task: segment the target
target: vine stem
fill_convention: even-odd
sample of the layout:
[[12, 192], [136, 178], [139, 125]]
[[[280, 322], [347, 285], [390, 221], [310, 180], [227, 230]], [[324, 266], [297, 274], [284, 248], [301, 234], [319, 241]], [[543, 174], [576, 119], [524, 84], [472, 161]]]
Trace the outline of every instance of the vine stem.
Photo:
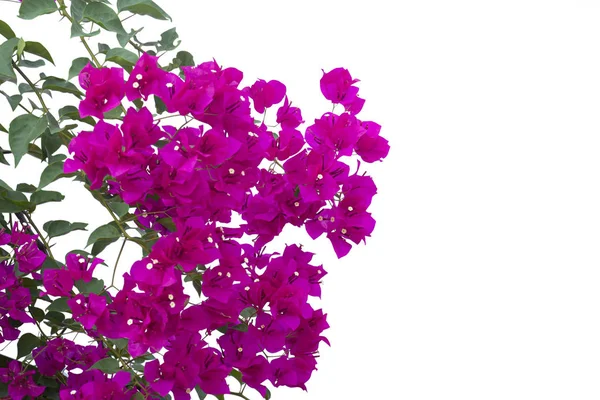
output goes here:
[[12, 65], [15, 70], [21, 75], [34, 91], [40, 102], [44, 112], [44, 114], [48, 114], [50, 112], [49, 111], [42, 97], [42, 96], [41, 92], [39, 92], [36, 86], [18, 66], [15, 62], [11, 60]]
[[[91, 49], [84, 36], [79, 36], [80, 39], [97, 68], [101, 67], [100, 63]], [[63, 0], [57, 0], [59, 5], [59, 12], [65, 17], [72, 23], [76, 23], [76, 22], [69, 13], [65, 4]]]

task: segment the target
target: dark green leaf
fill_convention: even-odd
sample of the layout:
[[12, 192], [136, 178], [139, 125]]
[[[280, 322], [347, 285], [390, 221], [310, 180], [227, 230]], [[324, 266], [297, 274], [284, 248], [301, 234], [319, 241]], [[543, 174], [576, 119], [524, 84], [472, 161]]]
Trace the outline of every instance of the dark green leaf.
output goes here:
[[157, 220], [158, 224], [159, 223], [170, 231], [173, 232], [177, 229], [176, 228], [175, 224], [172, 219], [173, 218], [167, 217], [166, 218], [162, 218]]
[[196, 385], [195, 390], [198, 395], [200, 400], [205, 400], [207, 396], [207, 394], [199, 387], [201, 386], [197, 386]]
[[98, 46], [98, 52], [104, 54], [105, 54], [110, 50], [110, 46], [107, 46], [109, 45], [103, 43], [99, 43]]
[[119, 370], [119, 363], [116, 359], [109, 357], [108, 357], [97, 362], [89, 368], [90, 370], [97, 369], [102, 371], [103, 372], [112, 374], [118, 372]]
[[173, 50], [178, 47], [181, 41], [177, 39], [179, 37], [176, 31], [176, 28], [171, 28], [161, 34], [161, 39], [157, 45], [157, 51], [166, 51]]
[[12, 62], [12, 56], [17, 46], [19, 40], [16, 38], [12, 38], [0, 45], [0, 82], [8, 80], [11, 81], [16, 81], [16, 75], [13, 69]]
[[243, 309], [240, 314], [243, 318], [247, 319], [253, 317], [255, 314], [256, 316], [257, 311], [255, 308], [251, 307], [246, 307], [248, 308]]
[[74, 20], [80, 22], [83, 18], [83, 12], [87, 3], [83, 0], [71, 0], [71, 15]]
[[23, 183], [21, 183], [17, 185], [16, 190], [22, 192], [28, 193], [32, 193], [36, 191], [37, 189], [34, 185]]
[[132, 29], [129, 33], [124, 35], [122, 34], [117, 34], [117, 39], [121, 47], [125, 47], [131, 39], [135, 37], [136, 34], [143, 30], [143, 28], [141, 28], [137, 30]]
[[65, 106], [59, 110], [59, 118], [61, 121], [67, 119], [84, 122], [92, 126], [96, 124], [93, 118], [87, 117], [82, 119], [77, 108], [73, 106]]
[[54, 64], [54, 62], [50, 54], [46, 48], [40, 43], [39, 42], [27, 41], [24, 50], [25, 52], [36, 55]]
[[39, 308], [31, 306], [30, 305], [29, 310], [32, 316], [35, 320], [39, 322], [43, 321], [45, 314], [43, 310]]
[[41, 59], [40, 59], [33, 61], [23, 59], [19, 61], [18, 65], [19, 67], [32, 68], [36, 68], [41, 67], [45, 65], [45, 61]]
[[15, 33], [14, 32], [6, 22], [0, 20], [0, 35], [4, 36], [6, 39], [10, 39], [16, 37]]
[[103, 291], [104, 287], [104, 281], [96, 278], [92, 278], [91, 282], [84, 282], [83, 280], [79, 280], [75, 282], [75, 286], [81, 293], [86, 294], [93, 293], [98, 294]]
[[10, 124], [9, 129], [9, 143], [15, 159], [15, 166], [17, 165], [23, 156], [28, 150], [28, 144], [37, 138], [43, 133], [49, 123], [45, 117], [40, 118], [30, 114], [17, 116]]
[[65, 196], [58, 192], [54, 191], [46, 191], [40, 190], [33, 193], [30, 200], [34, 204], [38, 205], [50, 202], [59, 202], [64, 200]]
[[106, 54], [106, 61], [111, 61], [130, 71], [131, 69], [136, 63], [138, 59], [138, 56], [130, 51], [122, 48], [114, 48], [108, 50]]
[[77, 222], [71, 223], [67, 221], [63, 220], [47, 221], [43, 226], [44, 231], [46, 231], [49, 237], [49, 238], [58, 237], [69, 233], [73, 231], [82, 230], [86, 231], [87, 223]]
[[127, 204], [123, 202], [119, 202], [115, 201], [108, 204], [112, 211], [120, 218], [127, 214], [130, 208]]
[[242, 377], [242, 373], [239, 371], [235, 369], [232, 369], [229, 375], [233, 377], [241, 384], [243, 383]]
[[269, 389], [267, 387], [264, 399], [267, 400], [271, 399], [271, 393]]
[[51, 164], [46, 167], [42, 173], [40, 178], [40, 182], [38, 186], [39, 189], [43, 188], [57, 179], [63, 172], [64, 162], [56, 162]]
[[109, 111], [104, 113], [104, 118], [107, 119], [121, 119], [121, 117], [123, 113], [123, 108], [120, 106], [118, 106]]
[[91, 250], [91, 254], [95, 256], [99, 255], [103, 250], [111, 244], [118, 240], [119, 239], [101, 239], [96, 242], [93, 245]]
[[104, 4], [96, 2], [87, 4], [83, 12], [83, 17], [88, 19], [94, 22], [101, 27], [107, 30], [121, 34], [126, 34], [126, 33], [116, 13], [108, 6]]
[[20, 7], [19, 12], [19, 17], [23, 19], [30, 20], [42, 15], [52, 13], [58, 10], [55, 0], [23, 0]]
[[119, 229], [115, 226], [113, 221], [112, 223], [106, 224], [99, 227], [91, 233], [86, 246], [87, 247], [101, 239], [117, 239], [121, 237], [121, 233]]
[[67, 303], [68, 299], [64, 297], [62, 297], [55, 300], [47, 307], [47, 311], [67, 312], [71, 313], [71, 310]]
[[45, 89], [57, 91], [65, 93], [69, 93], [81, 98], [83, 95], [75, 85], [67, 81], [60, 78], [54, 77], [48, 77], [44, 82], [42, 88]]
[[0, 213], [11, 213], [23, 211], [31, 209], [33, 206], [22, 193], [8, 189], [4, 188], [0, 188]]
[[154, 96], [156, 111], [158, 114], [162, 114], [162, 113], [166, 112], [166, 107], [165, 103], [159, 98], [160, 97]]
[[[50, 311], [46, 313], [45, 318], [47, 320], [55, 324], [60, 324], [65, 320], [65, 316], [62, 312], [54, 311]], [[67, 300], [66, 298], [65, 298], [61, 298], [65, 300], [65, 305]]]
[[13, 111], [16, 110], [16, 109], [22, 100], [24, 98], [20, 95], [13, 95], [11, 96], [6, 93], [2, 91], [0, 91], [6, 98]]
[[80, 24], [74, 21], [71, 25], [71, 38], [78, 37], [92, 37], [97, 35], [100, 33], [100, 29], [90, 32], [85, 32]]
[[59, 135], [54, 135], [50, 133], [50, 130], [46, 130], [42, 135], [41, 147], [44, 157], [49, 159], [60, 147], [63, 144]]
[[82, 69], [89, 63], [91, 64], [91, 61], [86, 57], [80, 57], [82, 58], [77, 58], [73, 60], [72, 64], [69, 70], [68, 76], [68, 80], [70, 80], [74, 77], [78, 76]]
[[0, 162], [1, 164], [10, 165], [6, 159], [3, 152], [5, 151], [0, 146]]
[[18, 359], [30, 354], [33, 349], [40, 346], [42, 344], [40, 339], [36, 336], [30, 333], [24, 333], [19, 339], [17, 346], [18, 350], [17, 355], [17, 359]]
[[175, 58], [179, 60], [180, 62], [179, 66], [194, 66], [195, 64], [192, 54], [186, 51], [179, 51], [176, 56]]
[[171, 20], [170, 16], [154, 2], [150, 0], [117, 0], [117, 7], [119, 12], [128, 11], [135, 14], [142, 15], [147, 15], [160, 20]]

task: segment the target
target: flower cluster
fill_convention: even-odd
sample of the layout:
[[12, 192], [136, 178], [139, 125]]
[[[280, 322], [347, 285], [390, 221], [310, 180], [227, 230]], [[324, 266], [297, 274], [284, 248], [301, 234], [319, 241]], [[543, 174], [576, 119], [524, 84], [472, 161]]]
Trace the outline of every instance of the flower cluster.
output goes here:
[[[346, 159], [356, 155], [368, 164], [386, 157], [390, 148], [377, 123], [356, 118], [364, 104], [349, 72], [341, 67], [324, 74], [320, 82], [323, 95], [334, 104], [334, 111], [326, 113], [301, 132], [302, 112], [287, 98], [285, 85], [275, 80], [259, 80], [249, 87], [241, 87], [243, 72], [209, 61], [194, 67], [182, 67], [183, 78], [160, 67], [157, 57], [145, 53], [126, 78], [123, 69], [84, 67], [78, 79], [87, 93], [79, 108], [80, 115], [99, 118], [92, 131], [82, 131], [68, 145], [73, 157], [65, 162], [65, 173], [84, 171], [93, 190], [102, 189], [133, 207], [138, 225], [160, 233], [147, 256], [136, 262], [124, 276], [124, 286], [116, 295], [76, 294], [72, 291], [75, 280], [89, 281], [99, 260], [70, 254], [64, 268], [43, 271], [44, 294], [67, 298], [74, 317], [92, 338], [127, 339], [127, 351], [133, 359], [166, 350], [163, 357], [145, 363], [144, 376], [148, 386], [132, 388], [117, 374], [110, 380], [96, 370], [70, 375], [64, 393], [79, 393], [64, 399], [87, 398], [85, 393], [99, 393], [93, 382], [103, 382], [122, 397], [138, 390], [160, 397], [172, 391], [176, 400], [188, 399], [195, 386], [211, 395], [230, 393], [225, 379], [236, 370], [246, 385], [267, 396], [266, 384], [303, 388], [315, 369], [320, 342], [330, 343], [322, 334], [328, 327], [325, 313], [311, 304], [321, 295], [320, 283], [326, 273], [322, 265], [311, 265], [313, 254], [296, 245], [289, 245], [280, 253], [266, 253], [266, 246], [288, 226], [304, 227], [313, 240], [325, 233], [338, 257], [342, 257], [372, 233], [376, 222], [367, 210], [377, 190], [372, 178], [358, 171], [352, 173]], [[40, 348], [37, 364], [44, 375], [74, 368], [85, 369], [103, 356], [104, 347], [81, 348], [60, 338]], [[187, 122], [178, 127], [162, 124], [145, 105], [127, 109], [119, 125], [106, 121], [105, 113], [121, 106], [122, 99], [146, 102], [153, 96], [172, 116], [184, 116]], [[275, 128], [253, 118], [252, 109], [263, 116], [278, 103]], [[184, 289], [190, 279], [200, 288], [201, 303], [192, 305]], [[343, 107], [342, 113], [335, 113], [335, 105]]]

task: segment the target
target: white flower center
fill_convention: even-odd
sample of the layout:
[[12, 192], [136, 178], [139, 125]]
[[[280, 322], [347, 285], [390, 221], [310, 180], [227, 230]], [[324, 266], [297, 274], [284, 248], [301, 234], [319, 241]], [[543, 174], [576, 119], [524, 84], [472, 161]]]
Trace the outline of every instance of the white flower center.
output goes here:
[[231, 273], [229, 272], [227, 272], [226, 276], [228, 277], [226, 278], [231, 278]]
[[344, 228], [342, 228], [341, 231], [342, 234], [346, 234], [347, 232], [348, 231]]
[[175, 302], [170, 302], [170, 304], [169, 304], [171, 308], [175, 308], [176, 305]]
[[242, 351], [243, 353], [243, 349], [244, 348], [240, 347], [236, 350], [241, 353]]
[[299, 207], [300, 203], [299, 205], [299, 202], [295, 202], [294, 205], [295, 207]]
[[168, 297], [169, 300], [173, 300], [174, 298], [173, 294], [169, 294]]
[[127, 322], [127, 323], [129, 326], [133, 325], [133, 320], [131, 319], [130, 318]]
[[174, 148], [175, 151], [178, 151], [180, 148], [177, 144]]
[[147, 263], [146, 267], [149, 271], [150, 270], [153, 268], [153, 263], [149, 262], [150, 263]]
[[323, 179], [323, 175], [322, 174], [318, 174], [317, 177], [317, 179]]
[[137, 74], [136, 77], [137, 80], [139, 80], [143, 79], [143, 75], [141, 74]]
[[348, 209], [348, 211], [352, 212], [354, 210], [352, 206], [349, 206]]
[[166, 85], [167, 88], [171, 88], [173, 87], [173, 83], [167, 82]]
[[234, 174], [235, 172], [236, 171], [232, 168], [231, 168], [227, 171], [231, 174]]
[[299, 276], [300, 275], [298, 271], [295, 271], [294, 274], [295, 276]]
[[244, 289], [245, 291], [249, 291], [250, 289], [249, 285], [248, 287], [247, 285]]
[[140, 87], [140, 84], [138, 82], [134, 82], [132, 85], [134, 89], [135, 88], [136, 89]]

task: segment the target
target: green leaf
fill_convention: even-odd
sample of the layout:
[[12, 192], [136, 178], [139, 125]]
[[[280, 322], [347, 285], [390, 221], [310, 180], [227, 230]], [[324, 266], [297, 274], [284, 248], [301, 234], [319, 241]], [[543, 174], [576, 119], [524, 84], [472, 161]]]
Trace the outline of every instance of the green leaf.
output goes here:
[[[54, 311], [50, 311], [46, 313], [45, 318], [47, 320], [55, 324], [60, 324], [65, 320], [65, 316], [62, 312]], [[65, 300], [65, 305], [67, 300], [66, 298], [65, 298], [61, 298]]]
[[179, 60], [180, 62], [179, 66], [194, 66], [195, 64], [192, 54], [186, 51], [179, 51], [176, 56], [175, 58]]
[[48, 77], [44, 82], [42, 87], [43, 89], [52, 90], [65, 93], [69, 93], [74, 95], [80, 99], [83, 95], [75, 85], [63, 79], [55, 77]]
[[119, 370], [119, 363], [116, 359], [109, 357], [108, 357], [97, 362], [88, 369], [90, 370], [97, 369], [102, 371], [103, 372], [112, 374], [118, 372]]
[[271, 393], [269, 389], [267, 387], [264, 399], [266, 400], [270, 400], [271, 398]]
[[232, 369], [229, 375], [233, 377], [241, 384], [243, 384], [242, 375], [243, 374], [239, 371], [235, 369]]
[[32, 316], [35, 320], [39, 322], [43, 321], [45, 314], [43, 310], [39, 308], [32, 306], [31, 307], [30, 305], [29, 310]]
[[166, 112], [166, 106], [162, 99], [156, 96], [154, 96], [155, 105], [156, 111], [158, 114], [162, 114], [162, 113]]
[[197, 386], [196, 385], [195, 390], [198, 395], [200, 400], [202, 400], [206, 399], [207, 395], [200, 387], [201, 386]]
[[138, 60], [138, 56], [132, 52], [128, 50], [121, 48], [112, 48], [107, 51], [106, 56], [106, 61], [111, 61], [130, 71], [133, 66], [135, 65]]
[[71, 223], [67, 221], [63, 220], [47, 221], [43, 226], [44, 231], [47, 232], [49, 238], [58, 237], [69, 233], [74, 231], [81, 230], [85, 231], [88, 224], [87, 223], [77, 222]]
[[131, 39], [135, 37], [136, 34], [143, 30], [143, 27], [137, 30], [133, 29], [129, 33], [125, 35], [121, 34], [117, 34], [117, 39], [121, 47], [125, 47]]
[[75, 281], [75, 287], [82, 293], [86, 295], [92, 293], [98, 294], [102, 292], [104, 288], [104, 281], [97, 278], [92, 278], [89, 283], [82, 280]]
[[61, 121], [67, 119], [84, 122], [92, 126], [94, 126], [96, 123], [92, 117], [88, 117], [82, 118], [81, 117], [77, 108], [73, 106], [65, 106], [59, 110], [59, 118]]
[[66, 312], [72, 313], [71, 312], [71, 310], [67, 303], [68, 299], [64, 297], [62, 297], [55, 300], [47, 307], [47, 311]]
[[176, 226], [171, 217], [166, 217], [164, 218], [158, 219], [157, 222], [159, 223], [170, 231], [173, 232], [176, 230]]
[[83, 0], [71, 0], [71, 15], [74, 20], [80, 22], [83, 18], [83, 12], [87, 3]]
[[18, 359], [30, 354], [33, 349], [40, 346], [42, 343], [40, 339], [36, 336], [30, 333], [24, 333], [19, 339], [17, 346], [18, 351], [17, 354], [17, 359]]
[[25, 48], [26, 43], [21, 37], [17, 45], [17, 56], [20, 61], [20, 59], [21, 57]]
[[121, 237], [121, 233], [119, 229], [115, 226], [113, 221], [112, 223], [106, 224], [99, 227], [91, 233], [86, 246], [87, 247], [101, 239], [117, 239]]
[[243, 309], [240, 314], [243, 318], [247, 319], [253, 317], [255, 314], [256, 316], [257, 310], [253, 307], [248, 307], [244, 309]]
[[78, 37], [92, 37], [97, 35], [100, 34], [100, 29], [90, 32], [89, 33], [84, 31], [82, 26], [78, 23], [74, 21], [71, 25], [71, 38]]
[[18, 38], [12, 38], [0, 45], [0, 82], [4, 80], [16, 81], [16, 75], [13, 69], [12, 64], [12, 56], [18, 44]]
[[119, 202], [115, 201], [108, 204], [112, 211], [120, 218], [127, 214], [129, 210], [130, 206], [123, 202]]
[[30, 68], [36, 68], [41, 67], [45, 65], [45, 61], [41, 59], [40, 59], [33, 61], [23, 59], [19, 61], [18, 65], [19, 67]]
[[119, 34], [126, 34], [126, 33], [116, 13], [108, 6], [104, 4], [96, 2], [88, 3], [83, 12], [83, 18], [86, 18], [94, 22], [101, 27], [109, 31], [115, 32]]
[[170, 16], [154, 2], [150, 0], [117, 0], [117, 7], [119, 12], [128, 11], [135, 14], [142, 15], [147, 15], [160, 20], [171, 20]]
[[28, 144], [40, 136], [44, 131], [48, 125], [48, 120], [44, 117], [40, 118], [30, 114], [17, 116], [10, 124], [9, 129], [9, 143], [15, 159], [15, 166], [17, 165], [23, 156], [28, 150]]
[[44, 158], [50, 158], [63, 144], [59, 135], [52, 134], [48, 128], [42, 135], [41, 146]]
[[64, 162], [57, 162], [50, 164], [46, 167], [42, 173], [40, 178], [40, 182], [38, 186], [39, 189], [43, 188], [51, 183], [57, 179], [63, 172]]
[[119, 105], [112, 109], [104, 113], [104, 119], [121, 119], [121, 117], [123, 113], [123, 107]]
[[166, 51], [173, 50], [178, 47], [181, 41], [178, 41], [178, 35], [175, 28], [171, 28], [161, 34], [161, 39], [157, 45], [157, 51]]
[[16, 110], [16, 109], [22, 100], [24, 98], [20, 95], [14, 95], [10, 96], [6, 93], [2, 91], [0, 91], [6, 98], [13, 111]]
[[28, 193], [32, 193], [36, 191], [37, 189], [34, 185], [23, 183], [19, 183], [16, 188], [17, 191]]
[[30, 20], [42, 15], [52, 13], [58, 10], [55, 0], [23, 0], [20, 7], [19, 12], [19, 17], [23, 19]]
[[42, 58], [45, 59], [53, 64], [54, 64], [54, 62], [49, 52], [41, 43], [32, 41], [27, 41], [25, 46], [24, 51], [28, 53], [33, 54]]
[[64, 200], [65, 196], [58, 192], [54, 191], [46, 191], [40, 190], [33, 193], [30, 200], [34, 204], [38, 205], [50, 202], [59, 202]]
[[6, 159], [3, 153], [4, 150], [0, 146], [0, 162], [1, 164], [10, 165]]
[[80, 57], [82, 58], [77, 58], [73, 60], [72, 64], [69, 70], [68, 76], [68, 80], [70, 80], [74, 77], [78, 76], [82, 69], [89, 63], [91, 64], [91, 61], [86, 57]]
[[7, 23], [1, 20], [0, 21], [0, 35], [1, 35], [7, 39], [11, 39], [16, 37], [15, 33], [14, 32]]

